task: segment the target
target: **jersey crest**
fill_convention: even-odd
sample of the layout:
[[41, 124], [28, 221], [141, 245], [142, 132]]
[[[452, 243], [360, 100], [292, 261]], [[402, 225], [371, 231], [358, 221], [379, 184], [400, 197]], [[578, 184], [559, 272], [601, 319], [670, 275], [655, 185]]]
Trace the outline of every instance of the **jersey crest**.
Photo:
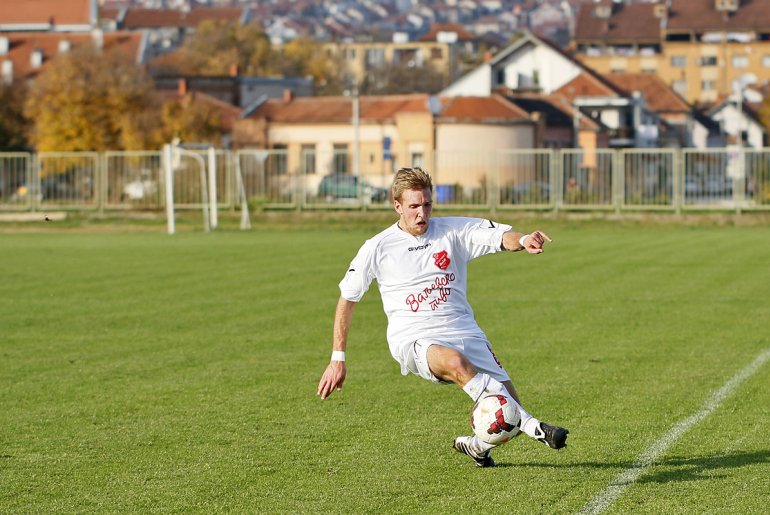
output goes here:
[[437, 253], [433, 254], [433, 256], [436, 266], [442, 270], [446, 270], [450, 264], [451, 261], [446, 251], [442, 251]]

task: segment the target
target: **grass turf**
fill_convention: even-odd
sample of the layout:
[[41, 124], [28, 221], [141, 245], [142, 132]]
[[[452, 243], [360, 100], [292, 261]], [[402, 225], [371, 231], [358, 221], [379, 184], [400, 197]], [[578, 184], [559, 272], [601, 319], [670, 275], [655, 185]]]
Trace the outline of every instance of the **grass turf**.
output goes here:
[[[472, 262], [468, 293], [477, 316], [532, 414], [571, 429], [568, 449], [556, 452], [522, 437], [494, 452], [499, 467], [483, 471], [449, 448], [455, 435], [468, 432], [469, 399], [458, 388], [434, 386], [414, 377], [401, 377], [385, 343], [385, 320], [375, 286], [356, 309], [348, 352], [348, 378], [343, 391], [322, 402], [315, 397], [316, 384], [328, 360], [332, 318], [342, 272], [372, 228], [255, 230], [245, 233], [122, 234], [43, 231], [36, 234], [0, 234], [3, 277], [0, 286], [0, 512], [252, 512], [271, 513], [453, 512], [576, 513], [674, 424], [699, 410], [708, 396], [770, 346], [769, 327], [770, 239], [764, 227], [696, 227], [551, 221], [537, 223], [556, 240], [543, 256], [493, 255]], [[769, 412], [770, 366], [765, 365], [709, 417], [686, 434], [609, 509], [609, 513], [759, 513], [770, 504], [770, 456], [764, 431]]]

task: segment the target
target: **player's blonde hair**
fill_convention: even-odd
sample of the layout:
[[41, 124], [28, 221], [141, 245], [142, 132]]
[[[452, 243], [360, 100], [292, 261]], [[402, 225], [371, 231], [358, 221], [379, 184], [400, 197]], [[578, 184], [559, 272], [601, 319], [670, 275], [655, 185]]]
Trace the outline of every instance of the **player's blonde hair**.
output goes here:
[[432, 191], [433, 187], [430, 175], [419, 167], [406, 167], [398, 170], [394, 176], [391, 188], [392, 199], [400, 201], [402, 193], [407, 190], [421, 190], [428, 189]]

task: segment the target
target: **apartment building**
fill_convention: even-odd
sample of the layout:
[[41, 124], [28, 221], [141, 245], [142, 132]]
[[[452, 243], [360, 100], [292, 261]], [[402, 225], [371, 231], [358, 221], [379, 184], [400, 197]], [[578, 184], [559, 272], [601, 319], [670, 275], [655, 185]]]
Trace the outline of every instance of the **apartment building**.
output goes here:
[[770, 80], [770, 7], [767, 2], [744, 0], [671, 0], [652, 3], [626, 3], [603, 0], [599, 2], [583, 4], [578, 14], [573, 44], [576, 57], [600, 73], [654, 73], [690, 103], [711, 103], [752, 83], [763, 83]]

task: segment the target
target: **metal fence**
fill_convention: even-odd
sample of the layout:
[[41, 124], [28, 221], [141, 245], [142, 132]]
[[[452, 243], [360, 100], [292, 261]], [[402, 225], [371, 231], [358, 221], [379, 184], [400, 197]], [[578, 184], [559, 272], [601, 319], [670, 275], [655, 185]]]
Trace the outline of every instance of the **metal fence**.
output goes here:
[[[493, 153], [439, 152], [423, 163], [424, 156], [395, 156], [377, 171], [366, 162], [359, 166], [360, 175], [354, 175], [351, 157], [346, 151], [338, 150], [322, 155], [303, 147], [302, 151], [266, 150], [216, 151], [213, 164], [217, 201], [220, 209], [236, 208], [242, 196], [241, 186], [251, 207], [283, 209], [389, 209], [388, 189], [396, 163], [415, 161], [432, 172], [437, 206], [485, 209], [574, 210], [635, 211], [643, 210], [680, 211], [714, 210], [741, 211], [770, 210], [770, 149], [575, 149], [503, 149]], [[0, 211], [84, 210], [162, 210], [165, 206], [162, 151], [129, 152], [0, 153]], [[205, 150], [199, 152], [201, 160], [188, 155], [174, 164], [174, 199], [177, 208], [199, 208], [204, 198], [200, 167], [212, 165]]]

